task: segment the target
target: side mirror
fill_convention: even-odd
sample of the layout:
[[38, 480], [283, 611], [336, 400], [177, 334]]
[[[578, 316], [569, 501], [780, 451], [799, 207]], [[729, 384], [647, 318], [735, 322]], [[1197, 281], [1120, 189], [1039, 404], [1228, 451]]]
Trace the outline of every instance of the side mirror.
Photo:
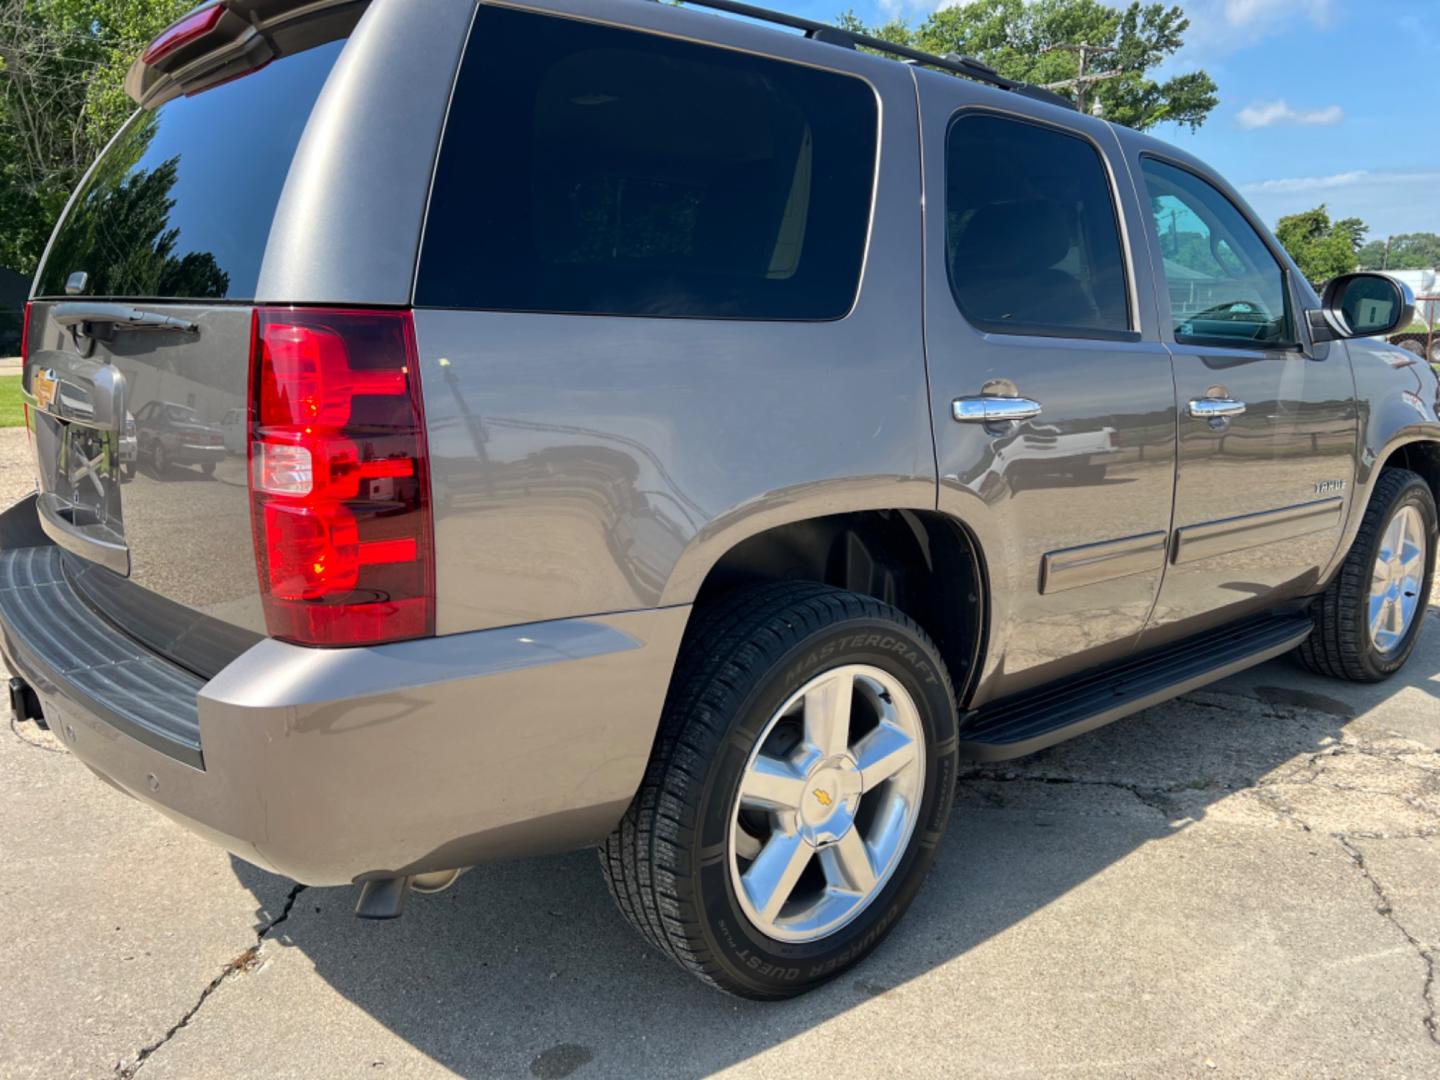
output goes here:
[[1317, 343], [1340, 339], [1381, 336], [1408, 325], [1414, 320], [1415, 308], [1414, 295], [1408, 286], [1387, 275], [1363, 272], [1341, 275], [1331, 280], [1324, 289], [1321, 309], [1306, 312], [1312, 339]]

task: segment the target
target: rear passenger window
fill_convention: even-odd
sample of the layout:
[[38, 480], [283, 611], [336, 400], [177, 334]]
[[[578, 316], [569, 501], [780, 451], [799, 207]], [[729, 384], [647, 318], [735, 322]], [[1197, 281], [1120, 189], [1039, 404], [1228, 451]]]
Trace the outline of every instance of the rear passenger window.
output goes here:
[[971, 113], [956, 118], [948, 133], [946, 163], [947, 190], [946, 219], [948, 264], [955, 300], [971, 325], [992, 332], [1083, 337], [1132, 337], [1122, 243], [1109, 181], [1099, 152], [1086, 140], [1051, 128], [998, 116]]
[[651, 35], [485, 6], [480, 9], [460, 76], [438, 167], [416, 291], [420, 306], [563, 313], [783, 320], [822, 320], [843, 317], [854, 303], [867, 239], [874, 182], [878, 115], [874, 92], [860, 79]]

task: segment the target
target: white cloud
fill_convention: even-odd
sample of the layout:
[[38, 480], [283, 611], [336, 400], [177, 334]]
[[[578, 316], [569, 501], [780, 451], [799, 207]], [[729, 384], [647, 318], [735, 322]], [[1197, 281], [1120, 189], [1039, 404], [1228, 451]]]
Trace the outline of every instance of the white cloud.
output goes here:
[[[1291, 22], [1298, 16], [1305, 17], [1317, 25], [1327, 25], [1333, 16], [1334, 0], [1222, 0], [1222, 14], [1225, 21], [1231, 27], [1238, 28], [1282, 22]], [[1209, 3], [1197, 3], [1193, 1], [1185, 5], [1188, 9], [1214, 7], [1214, 0]]]
[[1291, 107], [1284, 99], [1267, 102], [1256, 102], [1241, 109], [1237, 115], [1238, 124], [1247, 130], [1265, 128], [1278, 124], [1313, 125], [1334, 125], [1343, 121], [1343, 109], [1338, 104], [1310, 110], [1298, 110]]
[[1361, 184], [1372, 185], [1405, 185], [1431, 183], [1440, 184], [1440, 171], [1424, 171], [1414, 172], [1354, 170], [1322, 176], [1275, 178], [1242, 185], [1240, 190], [1246, 194], [1312, 192], [1351, 187]]
[[1435, 197], [1440, 188], [1440, 170], [1387, 171], [1362, 169], [1317, 176], [1297, 176], [1268, 179], [1240, 185], [1240, 190], [1265, 220], [1272, 224], [1281, 216], [1306, 210], [1322, 202], [1326, 203], [1332, 218], [1358, 217], [1369, 225], [1371, 238], [1416, 231], [1440, 231], [1440, 201]]
[[1209, 61], [1213, 57], [1227, 55], [1254, 45], [1262, 39], [1276, 34], [1293, 33], [1298, 29], [1328, 29], [1336, 20], [1336, 0], [1179, 0], [1190, 22], [1183, 53], [1192, 63]]

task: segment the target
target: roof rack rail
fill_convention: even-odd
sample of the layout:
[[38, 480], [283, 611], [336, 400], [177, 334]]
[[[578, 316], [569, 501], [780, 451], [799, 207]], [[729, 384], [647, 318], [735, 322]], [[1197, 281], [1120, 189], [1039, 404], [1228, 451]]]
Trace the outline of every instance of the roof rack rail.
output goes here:
[[710, 9], [801, 30], [808, 38], [841, 47], [853, 49], [861, 47], [894, 56], [911, 63], [940, 69], [1031, 98], [1075, 111], [1075, 104], [1064, 96], [1038, 86], [1002, 76], [992, 68], [975, 59], [952, 52], [943, 57], [802, 17], [732, 0], [683, 0], [686, 6]]

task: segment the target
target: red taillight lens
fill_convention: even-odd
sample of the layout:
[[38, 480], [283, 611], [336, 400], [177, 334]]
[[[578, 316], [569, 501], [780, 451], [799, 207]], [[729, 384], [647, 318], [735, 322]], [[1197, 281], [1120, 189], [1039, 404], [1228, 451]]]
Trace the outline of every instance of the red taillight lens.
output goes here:
[[[33, 303], [27, 301], [23, 307], [20, 352], [22, 363], [22, 367], [29, 358], [29, 347], [30, 325]], [[27, 441], [33, 443], [33, 433], [28, 403], [23, 403], [23, 417], [27, 435]]]
[[23, 309], [21, 335], [21, 349], [20, 354], [22, 362], [29, 359], [29, 347], [30, 325], [33, 306], [32, 302], [27, 301]]
[[311, 645], [358, 645], [425, 636], [434, 633], [434, 563], [426, 452], [412, 317], [409, 312], [271, 308], [256, 311], [251, 369], [250, 480], [258, 568], [268, 630], [273, 636]]
[[147, 48], [142, 55], [142, 63], [151, 65], [180, 48], [207, 34], [215, 28], [224, 13], [223, 6], [217, 5], [194, 12], [173, 24], [158, 36]]

